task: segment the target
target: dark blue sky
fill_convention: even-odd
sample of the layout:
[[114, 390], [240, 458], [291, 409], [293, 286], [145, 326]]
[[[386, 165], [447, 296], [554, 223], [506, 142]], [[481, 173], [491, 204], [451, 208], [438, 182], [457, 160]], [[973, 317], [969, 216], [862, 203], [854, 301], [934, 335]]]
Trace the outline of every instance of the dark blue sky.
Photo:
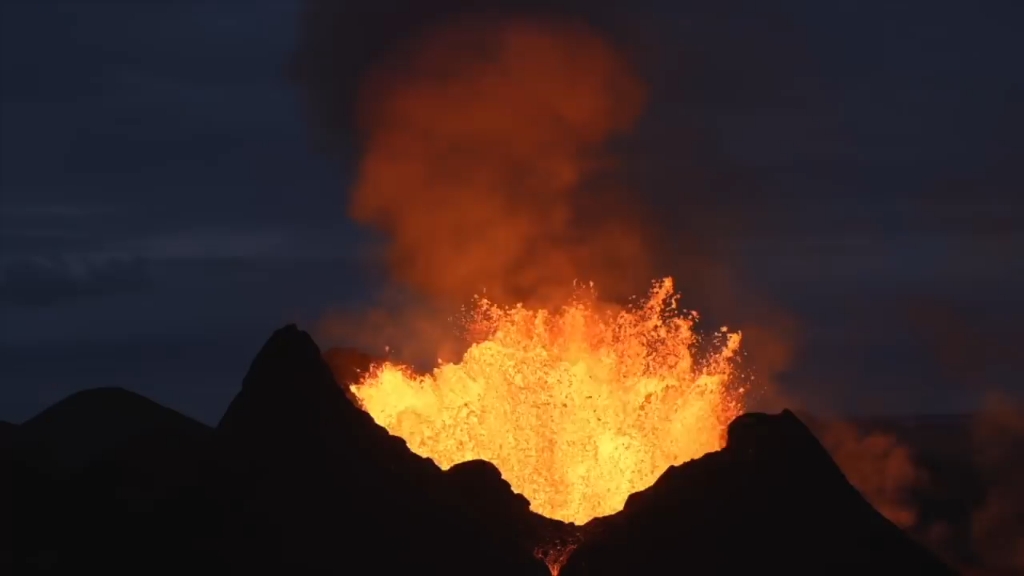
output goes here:
[[[955, 3], [951, 2], [791, 2], [765, 8], [751, 2], [722, 3], [715, 8], [648, 2], [617, 12], [621, 36], [634, 39], [653, 91], [650, 111], [634, 141], [625, 143], [642, 197], [698, 239], [715, 264], [692, 270], [698, 275], [728, 274], [746, 296], [713, 306], [716, 317], [738, 325], [767, 305], [790, 323], [795, 356], [779, 380], [804, 401], [854, 411], [963, 409], [988, 386], [1020, 390], [1024, 334], [1024, 137], [1024, 42], [1016, 28], [1024, 17], [1016, 2]], [[286, 65], [298, 41], [300, 5], [286, 0], [165, 2], [2, 0], [0, 42], [0, 419], [21, 421], [74, 390], [101, 385], [125, 386], [206, 421], [215, 421], [239, 385], [248, 363], [273, 328], [293, 319], [310, 326], [326, 309], [368, 295], [372, 282], [360, 273], [367, 238], [345, 219], [345, 192], [352, 154], [319, 155], [312, 150], [299, 89], [286, 79]], [[387, 43], [386, 25], [352, 18], [351, 42]], [[338, 85], [351, 87], [351, 69], [343, 68]]]

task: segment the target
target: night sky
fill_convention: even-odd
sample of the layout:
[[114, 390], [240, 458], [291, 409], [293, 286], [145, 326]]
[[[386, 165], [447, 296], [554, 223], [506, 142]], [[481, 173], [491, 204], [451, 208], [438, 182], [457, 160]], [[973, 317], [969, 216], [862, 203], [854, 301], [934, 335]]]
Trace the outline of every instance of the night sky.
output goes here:
[[[1020, 2], [995, 0], [975, 5], [951, 2], [819, 2], [788, 0], [775, 4], [735, 0], [709, 6], [646, 1], [624, 9], [604, 5], [595, 19], [628, 44], [650, 84], [652, 103], [639, 130], [623, 144], [638, 193], [679, 234], [662, 249], [684, 252], [699, 244], [703, 265], [669, 270], [713, 294], [725, 275], [734, 298], [695, 294], [723, 324], [776, 323], [788, 357], [773, 378], [802, 403], [848, 412], [937, 412], [966, 410], [993, 388], [1020, 393], [1024, 338], [1024, 39], [1018, 30], [1024, 15]], [[301, 88], [287, 73], [300, 38], [301, 4], [296, 0], [130, 2], [1, 0], [0, 43], [0, 419], [20, 422], [73, 391], [96, 386], [124, 386], [207, 422], [215, 422], [236, 391], [250, 360], [273, 329], [293, 320], [311, 329], [328, 309], [367, 299], [381, 283], [365, 266], [375, 252], [369, 235], [346, 219], [346, 192], [353, 174], [354, 137], [325, 150], [315, 147]], [[355, 54], [363, 43], [377, 49], [405, 29], [385, 17], [368, 15], [349, 18], [337, 31]], [[354, 89], [361, 56], [337, 64], [336, 90]]]

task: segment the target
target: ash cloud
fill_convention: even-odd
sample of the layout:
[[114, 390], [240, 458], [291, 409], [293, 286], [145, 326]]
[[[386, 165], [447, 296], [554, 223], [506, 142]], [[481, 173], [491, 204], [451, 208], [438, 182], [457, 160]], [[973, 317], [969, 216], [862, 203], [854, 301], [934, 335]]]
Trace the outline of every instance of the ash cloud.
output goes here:
[[[310, 0], [304, 6], [299, 46], [290, 73], [301, 90], [316, 146], [344, 162], [356, 151], [355, 182], [350, 191], [350, 216], [385, 235], [387, 265], [397, 285], [416, 294], [373, 314], [410, 326], [431, 325], [445, 314], [407, 303], [410, 298], [459, 303], [483, 289], [498, 301], [555, 302], [576, 280], [594, 281], [604, 298], [617, 301], [645, 291], [654, 278], [671, 274], [683, 293], [683, 305], [743, 331], [751, 368], [765, 385], [791, 361], [798, 331], [794, 317], [747, 290], [722, 255], [739, 221], [728, 198], [750, 182], [716, 143], [717, 128], [700, 119], [701, 112], [724, 101], [740, 107], [780, 87], [772, 73], [791, 51], [779, 16], [757, 9], [758, 27], [746, 27], [742, 43], [693, 28], [689, 38], [665, 37], [655, 21], [632, 16], [607, 3], [504, 1], [391, 2], [358, 4]], [[349, 332], [366, 321], [345, 311], [326, 320], [324, 333]]]
[[973, 437], [977, 462], [985, 487], [984, 500], [974, 511], [971, 520], [971, 536], [975, 550], [987, 566], [1008, 571], [1024, 570], [1024, 492], [1021, 488], [1024, 484], [1024, 404], [1000, 394], [992, 394], [987, 398], [985, 406], [976, 419]]
[[344, 153], [358, 146], [356, 135], [358, 88], [372, 68], [395, 54], [428, 29], [470, 16], [497, 19], [510, 16], [544, 16], [571, 15], [575, 17], [592, 12], [597, 4], [578, 0], [557, 0], [551, 3], [540, 0], [443, 0], [427, 3], [410, 0], [386, 0], [378, 2], [343, 2], [335, 0], [304, 0], [301, 13], [299, 44], [290, 64], [289, 73], [293, 81], [301, 87], [312, 132], [317, 143], [329, 154]]
[[385, 234], [389, 241], [388, 262], [396, 280], [432, 298], [460, 302], [485, 289], [492, 299], [508, 302], [550, 300], [571, 289], [574, 280], [597, 281], [603, 293], [626, 295], [650, 280], [642, 227], [627, 218], [629, 203], [615, 184], [617, 161], [607, 144], [630, 131], [644, 108], [645, 87], [616, 45], [584, 19], [565, 16], [580, 6], [571, 2], [559, 7], [498, 2], [484, 6], [453, 2], [439, 7], [395, 11], [403, 17], [383, 19], [372, 9], [356, 6], [348, 15], [367, 29], [353, 37], [344, 29], [324, 27], [327, 21], [342, 27], [350, 21], [333, 11], [335, 21], [323, 13], [328, 4], [310, 3], [307, 32], [293, 69], [304, 87], [320, 142], [338, 144], [353, 133], [360, 153], [348, 211], [355, 220]]
[[918, 508], [914, 498], [914, 491], [927, 483], [927, 472], [916, 463], [910, 447], [891, 434], [878, 431], [866, 431], [849, 422], [836, 421], [825, 425], [819, 433], [820, 440], [848, 479], [877, 510], [898, 526], [905, 529], [915, 526], [918, 521]]
[[544, 301], [548, 290], [566, 291], [575, 280], [595, 280], [603, 290], [645, 268], [646, 251], [638, 244], [639, 228], [625, 228], [617, 213], [593, 214], [580, 224], [577, 200], [600, 192], [592, 183], [613, 160], [602, 150], [610, 139], [629, 130], [641, 111], [644, 88], [615, 49], [588, 27], [523, 19], [492, 20], [482, 17], [432, 28], [402, 56], [375, 69], [363, 84], [359, 115], [364, 145], [349, 209], [353, 219], [385, 233], [390, 241], [389, 261], [396, 279], [435, 298], [463, 300], [482, 290], [501, 302]]

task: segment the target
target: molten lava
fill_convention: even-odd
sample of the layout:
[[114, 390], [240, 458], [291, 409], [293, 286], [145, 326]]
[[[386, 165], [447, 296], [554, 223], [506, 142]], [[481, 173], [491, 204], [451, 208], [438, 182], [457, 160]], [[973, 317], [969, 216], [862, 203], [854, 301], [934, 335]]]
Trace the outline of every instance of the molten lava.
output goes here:
[[534, 310], [519, 306], [505, 308], [479, 297], [470, 311], [469, 327], [478, 335], [459, 363], [442, 363], [430, 374], [418, 375], [403, 366], [387, 363], [375, 368], [352, 390], [366, 411], [392, 433], [405, 439], [412, 450], [447, 468], [464, 461], [482, 458], [495, 464], [514, 489], [528, 498], [535, 513], [576, 524], [621, 510], [629, 494], [648, 488], [667, 468], [723, 447], [726, 425], [741, 412], [742, 388], [732, 382], [733, 361], [741, 336], [722, 329], [704, 347], [693, 329], [696, 315], [679, 312], [671, 278], [656, 283], [648, 298], [637, 306], [616, 311], [603, 308], [581, 292], [558, 311]]

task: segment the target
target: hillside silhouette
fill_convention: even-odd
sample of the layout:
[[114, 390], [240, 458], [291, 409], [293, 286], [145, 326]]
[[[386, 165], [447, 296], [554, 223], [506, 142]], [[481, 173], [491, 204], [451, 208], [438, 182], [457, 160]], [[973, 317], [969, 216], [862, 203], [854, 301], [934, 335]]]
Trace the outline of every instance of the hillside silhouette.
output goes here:
[[463, 462], [446, 471], [410, 451], [403, 440], [390, 435], [349, 399], [347, 388], [372, 359], [355, 351], [321, 351], [309, 335], [290, 325], [275, 332], [254, 359], [239, 392], [214, 429], [122, 389], [101, 389], [74, 394], [21, 425], [0, 427], [0, 441], [8, 441], [13, 484], [14, 565], [17, 574], [66, 574], [94, 570], [109, 574], [179, 574], [184, 572], [321, 574], [346, 572], [544, 575], [551, 573], [536, 549], [570, 541], [579, 545], [562, 570], [563, 575], [651, 573], [667, 570], [730, 574], [773, 570], [791, 574], [953, 574], [948, 567], [873, 509], [850, 484], [812, 433], [793, 413], [744, 415], [731, 425], [726, 449], [669, 469], [652, 487], [630, 497], [623, 512], [578, 527], [537, 516], [489, 462]]

